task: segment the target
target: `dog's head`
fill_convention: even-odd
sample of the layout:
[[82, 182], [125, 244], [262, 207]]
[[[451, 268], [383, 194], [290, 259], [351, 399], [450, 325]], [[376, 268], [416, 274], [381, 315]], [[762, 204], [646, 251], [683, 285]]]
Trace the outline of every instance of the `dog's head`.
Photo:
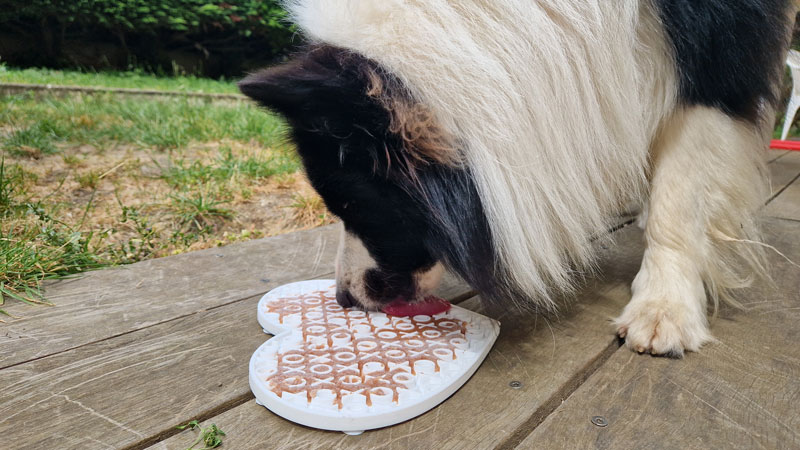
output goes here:
[[443, 272], [428, 205], [430, 201], [419, 187], [435, 167], [453, 166], [456, 162], [448, 137], [436, 125], [429, 112], [412, 98], [402, 85], [373, 62], [345, 50], [329, 46], [312, 46], [285, 64], [250, 75], [238, 84], [241, 91], [261, 104], [285, 116], [291, 128], [291, 134], [310, 181], [331, 212], [342, 219], [344, 227], [336, 263], [337, 299], [340, 304], [374, 310], [398, 298], [410, 301], [421, 299], [436, 287]]

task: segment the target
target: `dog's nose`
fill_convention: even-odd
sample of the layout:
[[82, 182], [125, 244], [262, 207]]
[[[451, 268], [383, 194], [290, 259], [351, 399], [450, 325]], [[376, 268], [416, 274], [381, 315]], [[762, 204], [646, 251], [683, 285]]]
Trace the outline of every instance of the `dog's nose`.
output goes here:
[[349, 308], [355, 306], [356, 302], [353, 296], [346, 290], [338, 290], [336, 293], [336, 299], [338, 304], [344, 308]]

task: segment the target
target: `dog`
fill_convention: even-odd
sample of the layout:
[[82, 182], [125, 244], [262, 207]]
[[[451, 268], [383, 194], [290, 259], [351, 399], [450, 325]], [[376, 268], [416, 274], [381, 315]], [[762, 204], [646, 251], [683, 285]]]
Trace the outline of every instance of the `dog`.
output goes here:
[[597, 244], [606, 240], [612, 221], [632, 205], [640, 205], [646, 245], [641, 267], [633, 282], [631, 300], [614, 323], [618, 334], [633, 351], [677, 357], [712, 340], [706, 315], [709, 301], [732, 300], [731, 293], [765, 272], [755, 214], [766, 198], [765, 148], [774, 120], [774, 107], [795, 8], [789, 0], [289, 0], [284, 5], [309, 44], [286, 63], [247, 76], [238, 87], [258, 103], [285, 116], [311, 184], [344, 226], [336, 263], [337, 299], [341, 306], [375, 310], [399, 298], [415, 303], [430, 294], [447, 268], [459, 275], [487, 299], [524, 304], [547, 310], [595, 267]]

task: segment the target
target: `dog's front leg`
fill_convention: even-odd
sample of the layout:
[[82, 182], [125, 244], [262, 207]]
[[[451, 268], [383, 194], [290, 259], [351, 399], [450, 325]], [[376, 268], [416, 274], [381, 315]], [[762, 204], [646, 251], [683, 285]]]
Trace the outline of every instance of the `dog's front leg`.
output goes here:
[[734, 119], [715, 109], [697, 106], [679, 110], [666, 122], [653, 147], [650, 195], [645, 226], [646, 249], [640, 271], [632, 283], [632, 299], [615, 323], [620, 336], [625, 338], [627, 346], [635, 351], [677, 357], [682, 356], [685, 350], [695, 351], [712, 339], [707, 320], [707, 288], [715, 294], [740, 285], [731, 261], [738, 259], [757, 266], [757, 256], [748, 245], [735, 242], [756, 236], [752, 222], [753, 211], [760, 201], [763, 174], [759, 161], [762, 136], [756, 126]]

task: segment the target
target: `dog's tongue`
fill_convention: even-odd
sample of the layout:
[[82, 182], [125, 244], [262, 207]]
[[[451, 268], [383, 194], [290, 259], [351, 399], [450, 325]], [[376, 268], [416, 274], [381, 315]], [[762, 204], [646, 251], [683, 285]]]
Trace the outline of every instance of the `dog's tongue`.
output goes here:
[[383, 307], [382, 311], [388, 315], [397, 316], [409, 316], [426, 315], [430, 316], [448, 311], [452, 307], [449, 301], [434, 296], [430, 296], [419, 302], [411, 303], [399, 298]]

